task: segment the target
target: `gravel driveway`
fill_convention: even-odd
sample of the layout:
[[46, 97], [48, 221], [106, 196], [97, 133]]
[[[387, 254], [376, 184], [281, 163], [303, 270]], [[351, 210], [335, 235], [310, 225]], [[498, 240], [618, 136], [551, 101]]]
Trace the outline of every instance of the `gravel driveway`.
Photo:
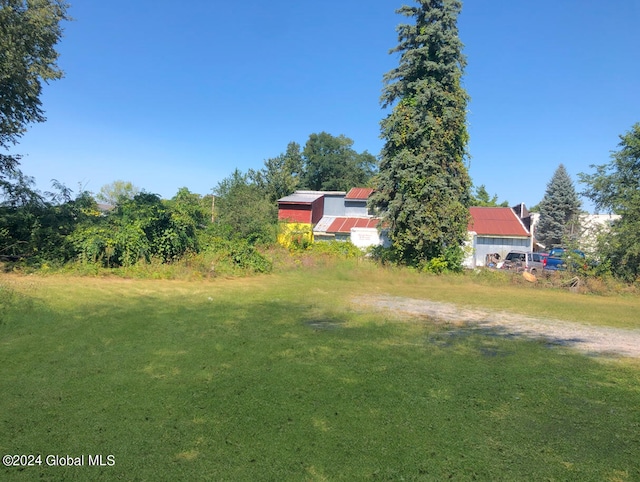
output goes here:
[[630, 330], [617, 328], [593, 326], [559, 320], [536, 318], [524, 315], [483, 309], [469, 309], [460, 307], [455, 304], [408, 298], [385, 296], [363, 296], [353, 299], [354, 304], [360, 308], [366, 307], [370, 309], [387, 311], [400, 318], [414, 317], [459, 325], [470, 326], [495, 330], [509, 335], [548, 340], [556, 344], [568, 346], [589, 354], [612, 355], [640, 358], [640, 330]]

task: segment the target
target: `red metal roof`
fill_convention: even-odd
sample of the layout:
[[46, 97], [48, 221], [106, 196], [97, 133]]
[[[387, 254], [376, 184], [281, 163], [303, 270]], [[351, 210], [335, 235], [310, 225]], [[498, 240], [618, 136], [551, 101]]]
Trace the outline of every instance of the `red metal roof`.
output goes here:
[[520, 236], [528, 236], [530, 235], [512, 209], [507, 207], [470, 207], [471, 219], [468, 228], [469, 231], [473, 231], [480, 235]]
[[380, 220], [376, 218], [367, 218], [345, 217], [337, 217], [332, 223], [326, 231], [328, 233], [350, 233], [352, 227], [361, 228], [376, 228]]
[[368, 198], [375, 189], [369, 188], [353, 188], [346, 194], [345, 199], [367, 200]]

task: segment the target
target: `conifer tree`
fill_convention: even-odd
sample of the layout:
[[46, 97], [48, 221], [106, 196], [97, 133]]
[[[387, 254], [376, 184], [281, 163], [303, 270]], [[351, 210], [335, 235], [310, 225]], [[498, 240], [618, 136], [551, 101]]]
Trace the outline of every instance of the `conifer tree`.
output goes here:
[[400, 53], [399, 65], [383, 77], [385, 85], [381, 99], [383, 108], [392, 107], [392, 111], [381, 123], [381, 134], [385, 142], [381, 154], [380, 170], [372, 203], [384, 216], [394, 251], [400, 260], [411, 265], [420, 265], [433, 258], [449, 256], [452, 252], [459, 252], [466, 235], [471, 184], [465, 162], [467, 140], [466, 111], [468, 96], [460, 83], [466, 62], [458, 35], [457, 20], [462, 4], [460, 0], [419, 0], [417, 6], [403, 6], [396, 12], [414, 20], [410, 23], [397, 26], [399, 44], [390, 53]]
[[579, 219], [581, 204], [571, 179], [564, 166], [560, 164], [547, 186], [545, 194], [539, 205], [540, 217], [536, 230], [536, 239], [548, 248], [574, 241], [579, 237]]

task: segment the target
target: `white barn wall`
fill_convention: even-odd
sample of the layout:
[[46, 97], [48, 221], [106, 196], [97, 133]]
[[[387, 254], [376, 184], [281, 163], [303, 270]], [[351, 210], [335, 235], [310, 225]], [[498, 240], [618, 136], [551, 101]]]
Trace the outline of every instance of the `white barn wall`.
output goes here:
[[484, 267], [487, 254], [498, 253], [502, 260], [511, 250], [529, 251], [531, 242], [529, 237], [514, 237], [480, 236], [474, 234], [470, 246], [472, 249], [472, 255], [465, 260], [465, 266], [469, 268]]
[[351, 228], [350, 238], [350, 242], [361, 249], [365, 249], [372, 246], [381, 246], [389, 247], [390, 243], [384, 231], [380, 233], [377, 228]]

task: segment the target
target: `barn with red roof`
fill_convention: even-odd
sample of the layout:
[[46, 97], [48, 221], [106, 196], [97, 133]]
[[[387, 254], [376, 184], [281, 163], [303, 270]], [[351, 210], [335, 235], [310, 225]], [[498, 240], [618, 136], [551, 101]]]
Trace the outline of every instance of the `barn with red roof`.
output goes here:
[[364, 248], [373, 245], [386, 244], [386, 238], [378, 228], [380, 220], [369, 212], [368, 205], [368, 200], [373, 192], [373, 188], [356, 187], [347, 192], [299, 191], [278, 200], [279, 218], [282, 221], [309, 223], [312, 227], [314, 240], [318, 241], [327, 240], [350, 241], [357, 246]]
[[[362, 248], [377, 245], [390, 245], [385, 230], [381, 229], [379, 217], [373, 215], [368, 208], [368, 200], [374, 190], [370, 188], [356, 187], [347, 192], [327, 191], [297, 191], [278, 200], [279, 221], [297, 224], [295, 234], [304, 227], [314, 241], [332, 240], [349, 241]], [[531, 233], [531, 216], [523, 203], [512, 207], [471, 207], [466, 250], [468, 255], [464, 263], [467, 268], [485, 266], [488, 255], [497, 255], [502, 258], [511, 250], [533, 250], [534, 244]]]
[[498, 254], [502, 259], [510, 250], [532, 250], [533, 242], [530, 230], [531, 226], [531, 216], [523, 203], [513, 207], [470, 207], [470, 220], [468, 226], [468, 246], [470, 254], [465, 261], [465, 265], [470, 268], [484, 266], [488, 255]]

